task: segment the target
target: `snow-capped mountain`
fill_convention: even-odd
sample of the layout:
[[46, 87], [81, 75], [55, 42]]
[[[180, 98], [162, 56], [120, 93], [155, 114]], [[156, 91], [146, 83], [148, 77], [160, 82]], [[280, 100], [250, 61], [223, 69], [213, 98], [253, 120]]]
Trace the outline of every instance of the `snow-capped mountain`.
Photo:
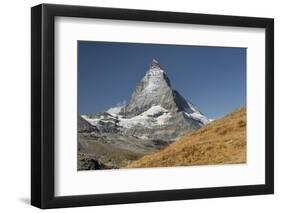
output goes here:
[[126, 106], [119, 106], [111, 108], [105, 112], [97, 113], [91, 116], [83, 115], [82, 118], [84, 119], [90, 124], [98, 129], [100, 133], [118, 133], [124, 135], [133, 136], [141, 139], [162, 140], [173, 140], [187, 132], [197, 129], [208, 123], [209, 121], [192, 103], [187, 101], [180, 93], [172, 88], [170, 81], [166, 73], [155, 59], [153, 59], [148, 70], [143, 78], [136, 87], [132, 94], [130, 101]]
[[126, 166], [128, 163], [139, 158], [144, 155], [155, 152], [166, 146], [188, 132], [199, 128], [210, 122], [192, 103], [188, 101], [177, 91], [172, 86], [166, 73], [154, 58], [150, 65], [149, 69], [133, 91], [131, 98], [126, 106], [122, 103], [103, 112], [96, 113], [92, 115], [78, 115], [78, 170], [108, 168], [118, 168]]

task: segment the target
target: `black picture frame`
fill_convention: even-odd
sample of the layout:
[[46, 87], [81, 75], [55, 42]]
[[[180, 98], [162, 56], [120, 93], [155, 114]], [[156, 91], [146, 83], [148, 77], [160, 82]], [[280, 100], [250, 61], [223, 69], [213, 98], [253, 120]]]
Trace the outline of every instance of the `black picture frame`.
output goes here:
[[[245, 17], [201, 14], [155, 11], [104, 8], [98, 7], [74, 6], [46, 4], [42, 4], [31, 8], [31, 115], [31, 204], [42, 209], [51, 208], [69, 207], [112, 204], [132, 203], [162, 201], [205, 198], [215, 198], [220, 197], [270, 194], [274, 193], [274, 20], [270, 18]], [[264, 28], [266, 33], [266, 39], [265, 58], [266, 108], [265, 165], [265, 184], [257, 185], [235, 186], [216, 187], [212, 188], [184, 189], [156, 191], [84, 195], [63, 196], [57, 197], [54, 194], [55, 185], [54, 156], [55, 106], [54, 63], [54, 21], [57, 16], [70, 17], [97, 18], [106, 19], [125, 20], [190, 24], [229, 26], [260, 28]]]

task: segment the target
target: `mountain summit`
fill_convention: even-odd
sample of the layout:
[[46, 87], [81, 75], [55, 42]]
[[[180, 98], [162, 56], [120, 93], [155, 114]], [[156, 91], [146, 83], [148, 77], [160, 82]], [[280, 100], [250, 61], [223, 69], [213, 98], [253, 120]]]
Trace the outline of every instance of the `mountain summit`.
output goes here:
[[170, 82], [165, 72], [161, 68], [159, 64], [154, 58], [150, 65], [150, 69], [148, 70], [143, 78], [136, 87], [132, 95], [128, 105], [120, 112], [126, 117], [132, 117], [140, 114], [144, 112], [153, 106], [158, 105], [163, 107], [168, 110], [174, 108], [175, 104], [173, 100], [173, 92], [171, 87]]
[[157, 69], [161, 70], [161, 66], [160, 65], [156, 59], [153, 59], [150, 65], [150, 69]]
[[91, 117], [87, 116], [83, 116], [83, 118], [93, 125], [101, 130], [101, 132], [106, 130], [110, 132], [122, 132], [122, 134], [131, 135], [142, 138], [147, 138], [160, 140], [165, 139], [172, 140], [191, 130], [197, 129], [208, 123], [209, 121], [192, 103], [187, 101], [180, 93], [172, 88], [170, 81], [165, 71], [161, 67], [157, 60], [153, 59], [149, 67], [149, 69], [133, 91], [130, 101], [125, 107], [111, 108], [106, 112], [98, 113]]
[[[210, 122], [191, 102], [186, 100], [180, 93], [173, 88], [167, 75], [157, 60], [153, 59], [148, 70], [135, 88], [127, 105], [123, 106], [112, 107], [106, 111], [93, 114], [94, 115], [81, 115], [79, 118], [78, 127], [79, 133], [81, 137], [79, 143], [79, 149], [86, 151], [85, 147], [97, 146], [99, 143], [103, 148], [107, 143], [111, 150], [113, 145], [120, 149], [140, 154], [143, 153], [153, 152], [170, 143], [186, 133], [199, 128]], [[109, 166], [107, 161], [104, 161], [103, 164]], [[85, 139], [85, 135], [89, 135]], [[94, 141], [97, 143], [92, 143]]]
[[142, 79], [137, 86], [134, 91], [128, 105], [121, 110], [120, 114], [126, 117], [131, 117], [136, 116], [144, 112], [149, 109], [153, 106], [161, 106], [167, 110], [172, 113], [181, 112], [185, 113], [187, 116], [192, 118], [204, 124], [208, 123], [208, 119], [198, 110], [195, 108], [191, 102], [187, 102], [183, 96], [177, 91], [172, 88], [170, 81], [164, 70], [161, 67], [157, 60], [153, 59], [150, 65], [150, 68]]

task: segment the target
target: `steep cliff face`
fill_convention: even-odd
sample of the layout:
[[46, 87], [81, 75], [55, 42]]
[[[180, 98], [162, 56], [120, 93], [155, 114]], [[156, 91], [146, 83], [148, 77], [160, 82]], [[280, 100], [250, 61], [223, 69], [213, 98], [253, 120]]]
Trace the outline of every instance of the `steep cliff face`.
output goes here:
[[170, 81], [167, 75], [156, 60], [154, 58], [151, 63], [150, 68], [138, 85], [136, 87], [134, 91], [130, 100], [129, 104], [121, 110], [120, 114], [128, 117], [136, 116], [144, 112], [154, 106], [160, 106], [172, 113], [179, 112], [181, 111], [186, 113], [191, 114], [195, 112], [201, 114], [203, 118], [203, 115], [191, 105], [193, 104], [187, 102], [184, 97], [180, 95], [180, 93], [172, 88]]
[[177, 111], [177, 107], [174, 98], [174, 94], [170, 84], [170, 82], [165, 72], [161, 68], [157, 61], [155, 59], [151, 62], [150, 68], [143, 78], [136, 87], [133, 93], [129, 103], [126, 107], [122, 109], [120, 114], [124, 115], [125, 117], [129, 117], [136, 116], [144, 112], [153, 106], [161, 106], [167, 110], [171, 111]]

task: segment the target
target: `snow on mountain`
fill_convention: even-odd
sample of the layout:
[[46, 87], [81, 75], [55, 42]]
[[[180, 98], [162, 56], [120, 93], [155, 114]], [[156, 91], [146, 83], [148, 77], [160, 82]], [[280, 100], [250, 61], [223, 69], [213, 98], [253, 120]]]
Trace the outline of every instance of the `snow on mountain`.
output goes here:
[[154, 59], [151, 64], [149, 69], [133, 91], [131, 98], [127, 106], [122, 109], [120, 113], [126, 117], [132, 117], [138, 115], [147, 110], [154, 105], [159, 105], [163, 107], [168, 110], [176, 107], [173, 98], [173, 92], [168, 78], [166, 74], [162, 69], [157, 61]]
[[153, 153], [172, 143], [179, 138], [189, 132], [200, 128], [209, 122], [209, 119], [200, 112], [191, 102], [186, 100], [178, 91], [173, 88], [165, 71], [155, 59], [153, 59], [148, 70], [140, 81], [136, 86], [128, 103], [129, 104], [122, 103], [110, 108], [106, 111], [93, 114], [78, 116], [78, 170], [92, 169], [96, 169], [101, 166], [105, 168], [117, 168], [124, 167], [128, 162], [136, 159], [145, 154]]
[[188, 106], [189, 106], [189, 110], [187, 110], [184, 112], [187, 116], [199, 121], [203, 123], [202, 124], [206, 125], [207, 124], [211, 121], [199, 111], [191, 102], [187, 102]]
[[163, 125], [171, 116], [171, 115], [167, 110], [160, 106], [152, 106], [151, 108], [137, 116], [130, 118], [126, 118], [120, 115], [118, 115], [118, 110], [111, 110], [109, 113], [109, 109], [107, 112], [112, 116], [108, 117], [112, 119], [105, 119], [105, 116], [102, 115], [98, 117], [93, 118], [89, 116], [85, 115], [80, 116], [92, 125], [97, 126], [102, 124], [100, 123], [105, 123], [109, 122], [114, 123], [118, 123], [118, 126], [122, 128], [130, 128], [134, 127], [138, 125], [143, 125], [144, 127], [151, 128], [154, 126], [159, 125]]
[[146, 74], [144, 78], [148, 82], [146, 86], [143, 90], [143, 95], [153, 95], [151, 94], [155, 92], [161, 87], [159, 87], [162, 82], [163, 84], [163, 76], [164, 72], [160, 67], [159, 63], [154, 59], [153, 60], [149, 70]]
[[109, 109], [105, 112], [97, 113], [93, 116], [81, 116], [90, 124], [98, 127], [100, 131], [115, 132], [119, 132], [136, 136], [140, 138], [150, 138], [163, 140], [175, 138], [187, 132], [197, 129], [210, 122], [210, 120], [199, 111], [192, 103], [188, 101], [177, 91], [172, 88], [170, 81], [165, 72], [154, 58], [150, 65], [149, 69], [134, 90], [128, 105], [118, 105]]
[[195, 120], [197, 120], [201, 122], [201, 123], [205, 125], [209, 123], [211, 121], [208, 119], [203, 115], [199, 113], [193, 112], [195, 113], [190, 113], [184, 112], [187, 116]]
[[149, 71], [149, 73], [145, 76], [149, 79], [147, 84], [145, 88], [144, 88], [142, 92], [143, 94], [141, 95], [150, 95], [155, 92], [157, 92], [157, 89], [159, 89], [159, 84], [161, 83], [162, 79], [162, 74], [161, 70], [153, 69]]
[[139, 115], [135, 116], [131, 118], [127, 118], [119, 117], [120, 122], [120, 126], [124, 128], [130, 128], [134, 127], [138, 125], [141, 125], [148, 128], [151, 128], [157, 125], [163, 125], [171, 116], [171, 115], [167, 110], [160, 106], [152, 106], [151, 108], [144, 112]]
[[86, 115], [82, 115], [80, 116], [92, 125], [95, 126], [97, 126], [99, 121], [102, 119], [103, 119], [103, 117], [97, 118], [91, 118]]
[[142, 113], [142, 115], [150, 117], [159, 117], [156, 115], [159, 115], [160, 113], [160, 115], [164, 113], [169, 113], [167, 112], [169, 111], [164, 108], [160, 106], [152, 106], [151, 108], [146, 111]]

